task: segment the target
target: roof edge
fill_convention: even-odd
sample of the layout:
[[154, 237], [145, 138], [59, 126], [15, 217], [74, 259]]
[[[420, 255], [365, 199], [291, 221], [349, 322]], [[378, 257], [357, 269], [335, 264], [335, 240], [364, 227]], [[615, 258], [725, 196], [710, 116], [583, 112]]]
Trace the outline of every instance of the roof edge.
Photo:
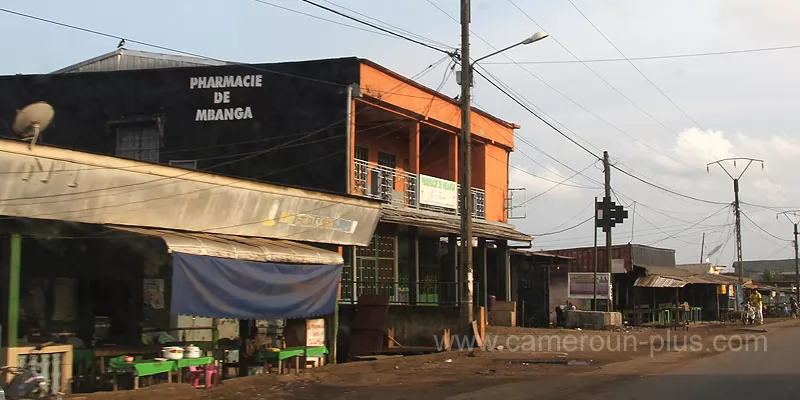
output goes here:
[[[358, 58], [359, 62], [370, 66], [407, 83], [412, 86], [438, 97], [455, 105], [460, 106], [460, 103], [454, 99], [442, 93], [417, 82], [407, 77], [392, 70], [366, 58]], [[515, 123], [504, 120], [485, 111], [471, 106], [472, 111], [494, 121], [511, 129], [519, 129], [522, 127]]]

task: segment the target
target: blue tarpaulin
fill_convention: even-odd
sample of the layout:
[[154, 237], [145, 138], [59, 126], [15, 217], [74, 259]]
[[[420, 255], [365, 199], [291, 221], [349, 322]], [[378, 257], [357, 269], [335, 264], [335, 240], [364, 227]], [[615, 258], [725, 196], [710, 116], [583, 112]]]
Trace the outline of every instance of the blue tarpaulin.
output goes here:
[[305, 265], [256, 262], [180, 253], [175, 252], [173, 256], [173, 273], [171, 307], [173, 313], [200, 317], [248, 319], [305, 318], [333, 313], [336, 307], [342, 265]]

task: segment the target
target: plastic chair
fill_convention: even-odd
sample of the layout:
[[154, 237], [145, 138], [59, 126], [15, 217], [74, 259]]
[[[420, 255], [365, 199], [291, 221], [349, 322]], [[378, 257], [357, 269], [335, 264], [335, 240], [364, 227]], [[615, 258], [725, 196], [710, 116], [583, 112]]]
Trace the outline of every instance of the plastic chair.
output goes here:
[[[189, 366], [189, 379], [194, 388], [203, 388], [201, 387], [210, 388], [214, 379], [217, 373], [216, 369], [213, 364], [202, 367], [201, 365], [197, 367], [193, 366]], [[205, 378], [205, 386], [200, 386], [200, 380]], [[206, 369], [208, 370], [208, 374], [206, 374]]]

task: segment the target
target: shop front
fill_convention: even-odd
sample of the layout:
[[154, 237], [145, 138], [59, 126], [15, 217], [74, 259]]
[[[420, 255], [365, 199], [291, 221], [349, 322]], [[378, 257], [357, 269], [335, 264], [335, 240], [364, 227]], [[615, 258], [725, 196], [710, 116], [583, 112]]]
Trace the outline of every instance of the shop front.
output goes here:
[[[28, 365], [51, 380], [53, 391], [67, 392], [76, 384], [81, 391], [99, 389], [116, 374], [141, 378], [155, 376], [169, 380], [186, 376], [178, 371], [203, 369], [218, 377], [234, 366], [244, 374], [260, 367], [316, 359], [335, 352], [336, 308], [343, 261], [338, 247], [369, 244], [379, 216], [379, 206], [373, 202], [252, 182], [126, 160], [40, 146], [30, 149], [23, 143], [0, 141], [0, 169], [12, 175], [0, 192], [0, 256], [2, 328], [1, 364]], [[169, 346], [193, 356], [174, 361], [163, 350]]]

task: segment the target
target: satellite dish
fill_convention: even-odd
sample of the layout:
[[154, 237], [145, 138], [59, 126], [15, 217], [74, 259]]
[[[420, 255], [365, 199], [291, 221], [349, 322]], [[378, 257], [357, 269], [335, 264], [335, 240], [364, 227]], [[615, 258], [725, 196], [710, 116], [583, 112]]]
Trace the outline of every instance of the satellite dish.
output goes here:
[[27, 106], [21, 110], [18, 110], [12, 129], [16, 134], [24, 140], [30, 141], [30, 148], [34, 146], [39, 134], [47, 128], [51, 122], [54, 116], [54, 108], [45, 102], [38, 102]]

